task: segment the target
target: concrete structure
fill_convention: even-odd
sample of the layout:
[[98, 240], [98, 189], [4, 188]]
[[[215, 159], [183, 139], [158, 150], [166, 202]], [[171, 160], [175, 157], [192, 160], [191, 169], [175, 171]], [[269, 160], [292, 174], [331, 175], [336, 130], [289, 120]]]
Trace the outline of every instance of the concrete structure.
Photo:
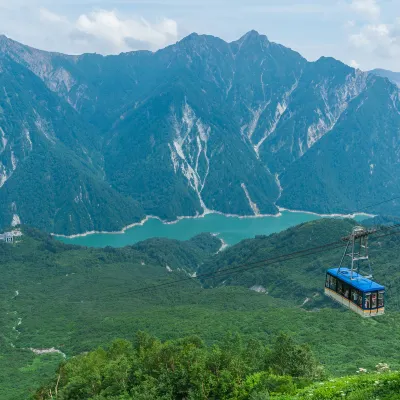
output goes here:
[[7, 233], [0, 234], [0, 241], [3, 241], [7, 243], [13, 243], [14, 238], [14, 234], [11, 232], [5, 232]]

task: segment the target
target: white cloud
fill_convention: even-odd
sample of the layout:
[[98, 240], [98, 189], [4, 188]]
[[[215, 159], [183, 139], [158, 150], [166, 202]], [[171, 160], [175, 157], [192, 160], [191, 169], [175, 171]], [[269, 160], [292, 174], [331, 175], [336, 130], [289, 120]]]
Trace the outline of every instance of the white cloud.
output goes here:
[[369, 18], [371, 18], [375, 19], [379, 18], [381, 10], [380, 11], [380, 7], [377, 3], [376, 0], [352, 0], [350, 7], [355, 11]]
[[350, 35], [349, 40], [352, 45], [357, 48], [374, 54], [382, 58], [397, 58], [400, 54], [400, 24], [395, 25], [379, 24], [371, 24], [363, 27], [359, 33]]
[[352, 67], [356, 69], [359, 69], [360, 68], [360, 64], [356, 62], [358, 61], [354, 60], [351, 60], [350, 65]]
[[350, 29], [355, 27], [356, 26], [356, 22], [353, 20], [349, 20], [344, 24], [344, 28], [346, 29]]
[[59, 23], [59, 22], [68, 23], [68, 21], [66, 17], [57, 14], [45, 8], [40, 8], [39, 13], [40, 20], [44, 22]]
[[359, 25], [355, 24], [353, 28], [350, 28], [350, 33], [348, 37], [350, 45], [357, 51], [356, 57], [360, 58], [372, 56], [384, 62], [390, 60], [393, 62], [397, 61], [400, 54], [400, 18], [390, 23], [384, 21], [380, 16], [380, 8], [376, 0], [352, 0], [352, 8], [376, 20]]
[[245, 5], [243, 8], [244, 11], [265, 13], [278, 14], [311, 14], [326, 13], [335, 11], [334, 5], [322, 4], [310, 3], [312, 4], [302, 3], [303, 4], [275, 5]]
[[370, 43], [370, 41], [365, 33], [359, 33], [357, 34], [353, 34], [349, 36], [349, 40], [351, 44], [355, 47], [359, 47], [359, 48], [363, 47], [367, 47]]
[[[175, 20], [167, 18], [160, 18], [149, 21], [140, 16], [128, 15], [123, 15], [114, 10], [97, 9], [91, 12], [78, 14], [77, 17], [67, 17], [42, 6], [33, 12], [30, 18], [24, 22], [24, 29], [15, 29], [15, 24], [7, 23], [8, 27], [4, 28], [3, 32], [12, 38], [42, 49], [72, 54], [90, 53], [94, 52], [102, 54], [115, 54], [135, 50], [156, 50], [178, 41], [178, 26]], [[0, 12], [0, 22], [3, 17]]]
[[75, 24], [75, 33], [73, 37], [85, 40], [88, 42], [103, 43], [105, 48], [113, 53], [117, 53], [134, 49], [136, 45], [140, 43], [142, 47], [146, 47], [152, 49], [157, 49], [177, 40], [178, 34], [178, 30], [177, 23], [173, 20], [165, 18], [158, 22], [153, 24], [142, 18], [120, 18], [115, 11], [99, 10], [86, 14], [82, 14], [77, 20]]

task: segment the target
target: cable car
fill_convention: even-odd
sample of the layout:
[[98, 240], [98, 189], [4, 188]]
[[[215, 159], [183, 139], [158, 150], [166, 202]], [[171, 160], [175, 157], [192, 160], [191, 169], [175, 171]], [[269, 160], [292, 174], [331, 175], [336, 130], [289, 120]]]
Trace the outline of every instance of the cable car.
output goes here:
[[[349, 309], [364, 317], [371, 317], [384, 314], [384, 301], [385, 287], [371, 280], [372, 276], [372, 270], [369, 263], [368, 250], [368, 235], [373, 232], [357, 226], [353, 230], [351, 235], [342, 239], [348, 242], [340, 264], [339, 268], [333, 268], [328, 270], [326, 274], [325, 287], [324, 291], [327, 296]], [[370, 274], [366, 274], [360, 271], [361, 265], [366, 263], [369, 265]], [[342, 266], [347, 255], [351, 258], [350, 268]]]

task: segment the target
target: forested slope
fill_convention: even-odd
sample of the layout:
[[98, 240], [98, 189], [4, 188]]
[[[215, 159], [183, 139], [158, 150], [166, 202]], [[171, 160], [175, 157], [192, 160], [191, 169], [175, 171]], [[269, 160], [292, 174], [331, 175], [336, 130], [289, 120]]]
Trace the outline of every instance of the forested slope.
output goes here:
[[[259, 236], [254, 239], [245, 240], [208, 260], [199, 269], [199, 274], [210, 274], [218, 272], [215, 276], [205, 277], [202, 282], [208, 287], [226, 285], [250, 287], [255, 286], [262, 286], [273, 297], [290, 300], [300, 305], [307, 299], [305, 307], [309, 309], [326, 305], [326, 299], [321, 295], [324, 275], [327, 269], [339, 266], [344, 249], [344, 242], [341, 247], [340, 239], [348, 234], [357, 223], [353, 220], [323, 219], [299, 225], [283, 232], [266, 236]], [[400, 274], [398, 270], [400, 239], [398, 235], [383, 236], [391, 232], [382, 227], [376, 235], [371, 235], [370, 242], [370, 255], [375, 279], [385, 285], [389, 308], [398, 309], [400, 296], [397, 289], [400, 285]], [[267, 260], [278, 256], [313, 248], [338, 241], [338, 247], [334, 249], [319, 251], [310, 255], [304, 254], [284, 262], [278, 261], [271, 263], [267, 261], [258, 268], [251, 268], [246, 271], [246, 265], [262, 260]], [[224, 275], [224, 269], [243, 265], [244, 272]], [[376, 228], [377, 223], [383, 223], [384, 219], [367, 220], [369, 226]]]
[[[298, 344], [308, 344], [329, 375], [353, 374], [360, 367], [372, 369], [380, 362], [387, 362], [395, 369], [400, 367], [397, 357], [400, 353], [399, 274], [397, 270], [399, 239], [394, 234], [371, 243], [371, 251], [377, 280], [388, 287], [387, 312], [382, 318], [364, 320], [323, 297], [324, 270], [338, 263], [342, 249], [271, 266], [265, 264], [258, 269], [216, 279], [200, 281], [189, 276], [194, 272], [215, 271], [225, 266], [242, 264], [337, 240], [351, 229], [355, 221], [324, 220], [301, 225], [278, 234], [245, 241], [216, 255], [220, 247], [219, 240], [209, 235], [202, 235], [186, 242], [156, 239], [119, 249], [110, 248], [96, 249], [66, 245], [36, 230], [24, 228], [24, 234], [14, 245], [0, 244], [0, 271], [3, 279], [0, 288], [0, 329], [2, 333], [0, 341], [0, 399], [25, 399], [28, 393], [46, 383], [63, 357], [60, 353], [36, 354], [31, 350], [51, 349], [64, 353], [67, 359], [102, 346], [106, 346], [116, 338], [134, 340], [137, 331], [142, 330], [168, 341], [194, 335], [200, 336], [206, 345], [221, 344], [228, 331], [240, 333], [245, 341], [256, 339], [268, 347], [281, 332], [291, 335]], [[268, 293], [260, 293], [250, 290], [255, 285], [264, 285]], [[168, 284], [179, 279], [179, 284]]]

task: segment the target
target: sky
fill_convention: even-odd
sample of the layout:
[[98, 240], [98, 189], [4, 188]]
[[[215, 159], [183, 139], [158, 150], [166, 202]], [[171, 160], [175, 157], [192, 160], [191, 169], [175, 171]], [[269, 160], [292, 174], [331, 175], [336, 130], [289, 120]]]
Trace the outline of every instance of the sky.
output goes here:
[[322, 56], [330, 56], [363, 70], [378, 68], [400, 71], [400, 0], [185, 0], [0, 0], [0, 32], [13, 39], [36, 48], [71, 54], [94, 52], [102, 54], [117, 54], [121, 52], [146, 49], [154, 51], [173, 43], [193, 32], [217, 36], [227, 41], [234, 41], [253, 28], [273, 41], [280, 43], [297, 51], [312, 62]]

